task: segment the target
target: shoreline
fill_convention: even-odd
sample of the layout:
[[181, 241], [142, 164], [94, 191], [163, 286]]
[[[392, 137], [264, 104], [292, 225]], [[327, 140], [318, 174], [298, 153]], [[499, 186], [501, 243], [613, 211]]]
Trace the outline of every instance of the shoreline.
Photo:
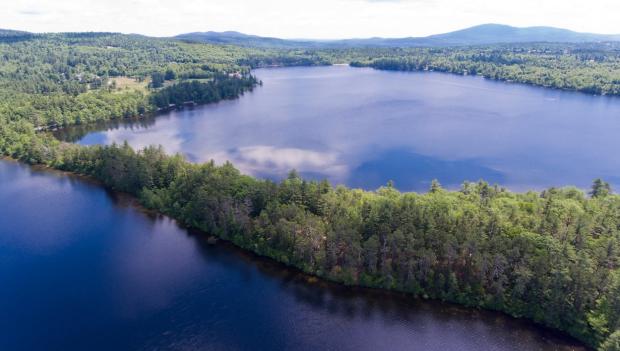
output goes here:
[[620, 98], [620, 94], [595, 93], [576, 89], [558, 87], [547, 85], [543, 85], [530, 82], [497, 78], [493, 78], [480, 74], [465, 74], [457, 72], [444, 71], [440, 70], [413, 69], [409, 70], [389, 69], [378, 68], [371, 65], [360, 65], [362, 66], [348, 65], [353, 68], [370, 68], [374, 70], [386, 72], [421, 73], [437, 73], [463, 77], [471, 77], [480, 78], [492, 82], [498, 82], [510, 85], [521, 85], [556, 91], [580, 94], [585, 96], [615, 98]]
[[296, 266], [285, 263], [269, 256], [263, 255], [235, 243], [231, 240], [210, 234], [199, 228], [193, 227], [182, 222], [177, 219], [157, 210], [147, 208], [141, 204], [138, 198], [131, 194], [112, 189], [104, 185], [103, 182], [91, 176], [75, 172], [62, 170], [43, 164], [32, 165], [3, 155], [0, 160], [18, 164], [37, 172], [52, 174], [56, 176], [73, 178], [99, 188], [118, 198], [118, 205], [128, 206], [147, 216], [163, 216], [173, 221], [190, 235], [199, 235], [199, 239], [207, 242], [213, 238], [217, 238], [217, 242], [208, 244], [227, 246], [245, 255], [250, 255], [252, 259], [264, 262], [279, 268], [284, 269], [304, 278], [306, 284], [320, 284], [321, 288], [332, 289], [336, 287], [354, 293], [386, 294], [403, 297], [417, 301], [436, 303], [440, 303], [470, 311], [483, 311], [491, 313], [497, 313], [507, 318], [526, 323], [542, 330], [544, 334], [549, 333], [561, 339], [578, 344], [586, 350], [594, 350], [590, 346], [566, 332], [537, 322], [530, 318], [515, 316], [503, 311], [480, 306], [470, 306], [456, 302], [437, 298], [415, 295], [409, 292], [399, 290], [368, 286], [361, 284], [348, 284], [322, 276], [306, 272]]
[[[105, 190], [122, 196], [128, 198], [146, 212], [156, 215], [162, 215], [172, 219], [185, 228], [199, 231], [204, 235], [211, 235], [208, 233], [196, 228], [188, 227], [173, 217], [162, 212], [147, 209], [140, 205], [139, 201], [136, 196], [126, 193], [115, 191], [103, 185], [103, 183], [93, 177], [78, 173], [60, 170], [47, 165], [30, 165], [34, 169], [39, 168], [47, 171], [60, 172], [64, 175], [86, 179], [90, 182], [103, 187]], [[289, 268], [295, 269], [314, 278], [343, 286], [354, 287], [365, 289], [374, 289], [382, 291], [393, 292], [405, 294], [414, 298], [422, 299], [419, 295], [415, 295], [404, 291], [387, 288], [369, 286], [358, 283], [355, 285], [348, 285], [338, 280], [333, 280], [321, 275], [315, 275], [310, 273], [306, 273], [294, 266], [285, 263], [276, 258], [269, 256], [263, 256], [258, 254], [250, 247], [245, 247], [239, 244], [235, 244], [232, 240], [228, 240], [229, 243], [240, 249], [282, 265]], [[516, 317], [506, 312], [496, 309], [485, 307], [474, 306], [473, 309], [492, 311], [498, 312], [516, 319], [522, 319], [539, 326], [550, 329], [579, 340], [567, 332], [549, 327], [544, 324], [539, 323], [532, 319], [520, 317]], [[166, 111], [161, 111], [147, 114], [143, 116], [136, 116], [118, 119], [112, 119], [100, 122], [105, 123], [123, 122], [132, 120], [137, 122], [142, 121], [148, 118], [155, 118], [166, 113]], [[471, 308], [466, 303], [448, 302], [460, 306]], [[434, 301], [447, 301], [440, 298], [430, 298]], [[81, 126], [93, 125], [99, 122], [85, 123]], [[433, 72], [454, 75], [459, 74], [448, 72]], [[525, 194], [530, 191], [512, 192], [518, 194]], [[219, 102], [196, 105], [201, 107]], [[407, 191], [402, 194], [413, 193], [420, 194], [419, 192]], [[418, 71], [397, 71], [405, 73], [409, 72], [413, 73]], [[72, 127], [75, 125], [69, 125], [58, 130]], [[488, 79], [491, 81], [501, 82], [500, 80]], [[583, 342], [579, 341], [583, 345], [588, 345]], [[73, 141], [69, 144], [76, 144]], [[502, 83], [509, 84], [509, 82], [503, 82]], [[192, 164], [202, 164], [200, 162]]]

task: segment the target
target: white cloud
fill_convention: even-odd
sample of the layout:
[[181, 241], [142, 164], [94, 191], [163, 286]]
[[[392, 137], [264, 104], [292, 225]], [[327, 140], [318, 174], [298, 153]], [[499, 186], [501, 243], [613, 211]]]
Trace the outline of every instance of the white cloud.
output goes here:
[[152, 145], [164, 145], [167, 153], [172, 154], [181, 153], [183, 150], [182, 145], [183, 141], [178, 134], [178, 127], [163, 129], [159, 130], [154, 134], [151, 130], [138, 126], [133, 127], [126, 127], [108, 130], [103, 134], [105, 138], [101, 143], [106, 144], [110, 144], [114, 143], [121, 145], [126, 141], [135, 149], [140, 150]]
[[282, 175], [295, 168], [298, 172], [316, 172], [318, 169], [323, 174], [331, 178], [339, 180], [344, 179], [348, 172], [347, 166], [338, 161], [338, 154], [331, 152], [322, 152], [293, 148], [279, 148], [271, 146], [261, 145], [252, 146], [237, 148], [222, 152], [207, 155], [206, 159], [213, 159], [216, 163], [221, 164], [227, 161], [231, 161], [241, 172], [252, 175], [265, 174]]
[[557, 26], [582, 31], [605, 33], [620, 33], [620, 22], [616, 19], [620, 10], [620, 3], [616, 0], [511, 0], [269, 0], [260, 1], [244, 0], [35, 0], [5, 1], [0, 17], [1, 27], [35, 31], [116, 31], [165, 36], [194, 31], [219, 30], [233, 30], [262, 35], [293, 38], [338, 38], [379, 36], [388, 37], [419, 36], [443, 32], [483, 23], [502, 23], [520, 26], [543, 25]]

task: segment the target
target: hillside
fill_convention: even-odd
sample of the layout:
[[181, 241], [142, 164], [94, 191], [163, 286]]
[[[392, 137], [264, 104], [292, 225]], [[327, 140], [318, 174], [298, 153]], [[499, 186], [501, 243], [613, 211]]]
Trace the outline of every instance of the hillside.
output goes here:
[[254, 47], [284, 48], [305, 47], [316, 46], [317, 42], [307, 41], [300, 41], [290, 40], [268, 37], [262, 37], [253, 35], [249, 35], [233, 31], [219, 32], [210, 31], [208, 32], [196, 32], [183, 34], [173, 37], [176, 39], [193, 42], [199, 42], [215, 44], [224, 44], [241, 46]]
[[559, 28], [549, 27], [533, 27], [521, 28], [504, 25], [494, 24], [486, 24], [448, 33], [430, 36], [425, 39], [435, 45], [477, 45], [503, 43], [547, 42], [568, 42], [575, 43], [592, 42], [615, 41], [620, 40], [620, 35], [609, 35], [585, 33], [581, 33]]
[[347, 39], [339, 40], [291, 40], [243, 34], [238, 32], [197, 32], [178, 35], [174, 38], [188, 41], [258, 47], [289, 48], [297, 47], [302, 48], [372, 47], [435, 47], [481, 45], [507, 43], [560, 42], [580, 43], [591, 42], [620, 41], [620, 35], [612, 35], [585, 33], [581, 33], [559, 28], [547, 27], [533, 27], [521, 28], [497, 24], [486, 24], [452, 32], [424, 37], [388, 38]]
[[34, 34], [28, 32], [22, 31], [3, 29], [0, 29], [0, 42], [13, 42], [33, 38]]

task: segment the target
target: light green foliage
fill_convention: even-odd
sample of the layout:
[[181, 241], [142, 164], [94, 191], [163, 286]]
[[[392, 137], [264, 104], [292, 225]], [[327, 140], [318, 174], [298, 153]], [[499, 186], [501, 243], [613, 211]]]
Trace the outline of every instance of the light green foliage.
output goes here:
[[596, 94], [620, 95], [620, 46], [616, 43], [590, 44], [549, 44], [495, 45], [480, 47], [397, 49], [368, 50], [367, 55], [352, 55], [353, 66], [370, 66], [378, 69], [408, 71], [434, 71], [483, 76], [490, 79], [501, 80]]
[[[249, 73], [249, 68], [267, 65], [322, 64], [327, 62], [317, 56], [291, 50], [283, 51], [258, 51], [254, 49], [186, 43], [171, 40], [110, 33], [68, 33], [28, 36], [21, 40], [7, 42], [0, 39], [0, 115], [10, 120], [26, 120], [38, 127], [52, 127], [136, 116], [151, 112], [167, 103], [182, 103], [186, 101], [211, 102], [226, 98], [234, 98], [257, 83]], [[157, 90], [143, 91], [132, 89], [117, 91], [114, 78], [122, 77], [139, 81], [152, 80], [153, 76], [161, 77], [158, 88], [166, 83], [169, 88], [161, 93]], [[186, 84], [174, 89], [174, 83]], [[172, 95], [178, 95], [186, 100], [176, 99]]]
[[599, 350], [602, 351], [620, 351], [620, 330], [619, 330], [610, 335], [608, 339], [600, 346]]
[[[240, 246], [318, 276], [347, 284], [386, 288], [468, 305], [500, 310], [565, 331], [602, 350], [617, 350], [620, 324], [620, 200], [603, 181], [595, 181], [591, 198], [575, 187], [517, 194], [483, 182], [463, 184], [461, 191], [446, 191], [435, 180], [427, 194], [401, 193], [390, 184], [373, 192], [332, 187], [326, 182], [305, 181], [294, 171], [280, 184], [241, 175], [232, 165], [192, 164], [155, 146], [137, 152], [127, 145], [85, 147], [60, 142], [47, 133], [35, 131], [35, 127], [74, 124], [129, 117], [187, 101], [205, 103], [237, 97], [256, 83], [248, 68], [272, 64], [314, 64], [365, 57], [373, 67], [389, 69], [422, 69], [430, 67], [456, 73], [465, 69], [492, 77], [594, 92], [617, 93], [617, 58], [614, 50], [575, 48], [569, 53], [500, 47], [496, 48], [383, 50], [375, 49], [308, 51], [274, 51], [211, 46], [116, 34], [92, 33], [36, 36], [0, 44], [0, 154], [94, 177], [110, 188], [134, 194], [143, 204], [189, 225], [231, 241]], [[158, 72], [164, 79], [163, 88], [115, 92], [106, 82], [111, 76], [145, 79]]]
[[418, 295], [504, 311], [515, 316], [526, 317], [554, 328], [566, 331], [592, 345], [598, 345], [619, 327], [620, 305], [619, 251], [620, 233], [620, 196], [588, 197], [576, 189], [550, 189], [540, 193], [516, 194], [481, 182], [466, 184], [461, 191], [434, 190], [425, 194], [401, 193], [389, 186], [373, 192], [332, 187], [325, 182], [307, 182], [294, 173], [279, 184], [242, 175], [232, 165], [190, 164], [178, 156], [167, 156], [162, 149], [153, 147], [137, 152], [126, 145], [82, 147], [58, 142], [52, 138], [25, 131], [5, 133], [2, 140], [8, 140], [8, 145], [25, 144], [15, 153], [26, 161], [47, 163], [54, 167], [88, 175], [100, 180], [110, 188], [134, 194], [148, 207], [169, 215], [186, 224], [231, 241], [240, 246], [316, 275], [347, 284], [393, 289]]

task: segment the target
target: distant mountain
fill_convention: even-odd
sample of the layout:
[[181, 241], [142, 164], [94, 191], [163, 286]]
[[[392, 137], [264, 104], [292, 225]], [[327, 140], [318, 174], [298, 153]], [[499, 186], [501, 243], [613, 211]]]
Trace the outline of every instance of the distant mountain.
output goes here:
[[339, 40], [291, 40], [250, 35], [236, 32], [197, 32], [178, 35], [174, 38], [183, 40], [219, 44], [227, 44], [256, 47], [292, 48], [297, 47], [301, 48], [314, 47], [328, 48], [333, 47], [436, 47], [477, 45], [507, 43], [549, 42], [568, 42], [572, 43], [593, 42], [620, 41], [620, 35], [608, 35], [576, 32], [564, 29], [549, 27], [531, 27], [521, 28], [497, 24], [486, 24], [448, 33], [433, 35], [425, 37], [349, 39]]
[[208, 32], [195, 32], [178, 35], [173, 38], [186, 41], [209, 43], [216, 44], [226, 44], [242, 46], [257, 47], [282, 48], [308, 47], [317, 45], [315, 41], [302, 41], [290, 40], [268, 37], [262, 37], [253, 35], [249, 35], [233, 31], [219, 32], [210, 31]]
[[27, 35], [31, 35], [33, 34], [28, 32], [22, 31], [13, 30], [5, 29], [0, 29], [0, 37], [14, 37]]
[[586, 42], [593, 42], [616, 41], [620, 40], [620, 35], [607, 35], [576, 32], [569, 30], [551, 27], [531, 27], [521, 28], [497, 24], [486, 24], [444, 34], [434, 35], [424, 38], [438, 45], [472, 45], [502, 43], [537, 42], [569, 42], [573, 43]]
[[13, 30], [4, 29], [0, 29], [0, 42], [12, 42], [30, 39], [30, 38], [34, 37], [34, 34], [29, 32]]

